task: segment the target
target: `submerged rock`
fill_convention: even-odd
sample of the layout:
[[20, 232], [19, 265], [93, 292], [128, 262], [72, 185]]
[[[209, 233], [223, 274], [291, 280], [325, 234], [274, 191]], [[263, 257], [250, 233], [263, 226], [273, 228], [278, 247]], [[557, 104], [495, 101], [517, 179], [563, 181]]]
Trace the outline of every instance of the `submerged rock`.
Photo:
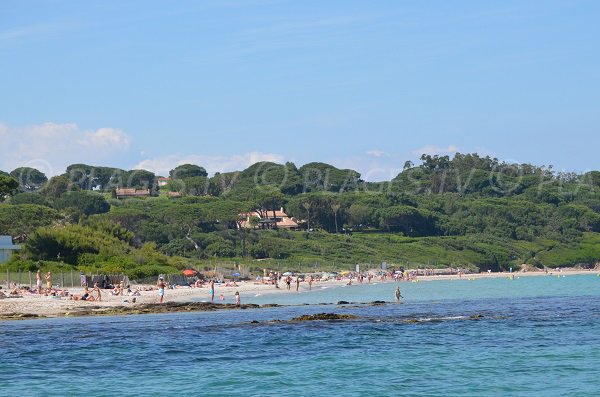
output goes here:
[[32, 313], [8, 313], [0, 315], [0, 320], [19, 320], [37, 318], [45, 318], [45, 316]]
[[308, 315], [304, 315], [294, 318], [291, 320], [296, 322], [301, 321], [307, 321], [328, 320], [336, 320], [357, 319], [359, 316], [348, 314], [326, 313], [318, 313], [320, 314]]
[[200, 311], [209, 311], [224, 310], [241, 309], [258, 308], [261, 306], [254, 304], [246, 304], [239, 306], [232, 304], [218, 304], [206, 302], [167, 302], [162, 304], [156, 303], [149, 303], [126, 306], [102, 307], [98, 306], [88, 307], [82, 310], [76, 310], [64, 313], [65, 316], [87, 316], [110, 315], [121, 315], [142, 314], [165, 313], [187, 312]]

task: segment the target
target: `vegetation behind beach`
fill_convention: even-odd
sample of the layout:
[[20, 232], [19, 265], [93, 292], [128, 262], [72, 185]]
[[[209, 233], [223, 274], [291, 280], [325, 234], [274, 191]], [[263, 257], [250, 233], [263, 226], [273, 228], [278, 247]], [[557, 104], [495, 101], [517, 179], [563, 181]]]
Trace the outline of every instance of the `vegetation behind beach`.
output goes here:
[[[38, 267], [106, 272], [123, 272], [137, 278], [178, 271], [187, 267], [209, 270], [220, 263], [238, 263], [250, 268], [275, 268], [299, 270], [353, 269], [355, 264], [378, 266], [382, 262], [401, 267], [466, 267], [476, 270], [518, 269], [524, 264], [537, 267], [594, 266], [600, 259], [600, 172], [593, 171], [583, 174], [554, 172], [551, 167], [540, 167], [527, 164], [510, 164], [475, 154], [456, 154], [454, 158], [423, 155], [419, 166], [407, 161], [398, 176], [387, 182], [364, 182], [357, 171], [336, 168], [325, 163], [310, 163], [298, 168], [295, 164], [256, 163], [244, 171], [218, 174], [209, 177], [203, 167], [186, 164], [172, 170], [166, 185], [158, 187], [158, 176], [146, 170], [131, 170], [76, 164], [69, 166], [64, 174], [47, 179], [39, 170], [23, 167], [0, 175], [0, 234], [12, 235], [25, 248], [6, 265], [12, 270], [32, 270]], [[300, 230], [260, 229], [258, 219], [250, 219], [251, 228], [243, 228], [241, 213], [262, 209], [265, 214], [281, 208], [298, 222]], [[116, 199], [115, 188], [148, 189], [149, 197]]]

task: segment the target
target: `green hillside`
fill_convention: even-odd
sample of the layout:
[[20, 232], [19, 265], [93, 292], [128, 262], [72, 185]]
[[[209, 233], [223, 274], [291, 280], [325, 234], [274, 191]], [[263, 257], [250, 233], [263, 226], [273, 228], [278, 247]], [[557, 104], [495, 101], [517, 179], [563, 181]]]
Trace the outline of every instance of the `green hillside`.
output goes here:
[[[219, 263], [240, 263], [254, 268], [276, 267], [300, 270], [344, 268], [353, 269], [355, 264], [376, 265], [383, 262], [406, 267], [464, 267], [495, 270], [517, 268], [524, 264], [541, 267], [593, 266], [600, 261], [600, 172], [594, 171], [585, 174], [557, 173], [550, 168], [523, 164], [509, 164], [475, 154], [457, 154], [454, 158], [423, 155], [421, 164], [406, 163], [402, 172], [390, 181], [364, 182], [358, 172], [321, 163], [310, 163], [298, 168], [293, 164], [257, 163], [245, 170], [208, 176], [202, 166], [185, 164], [171, 170], [167, 184], [159, 187], [158, 176], [150, 172], [77, 164], [69, 166], [64, 174], [50, 178], [31, 168], [19, 168], [9, 173], [0, 173], [0, 234], [12, 235], [25, 248], [5, 265], [12, 269], [56, 268], [125, 273], [137, 277], [151, 276], [161, 272], [175, 272], [188, 266], [209, 269]], [[259, 221], [281, 208], [298, 223], [298, 231], [272, 227], [271, 223]], [[149, 197], [117, 198], [117, 188], [137, 189]], [[255, 210], [260, 214], [246, 229], [240, 214]]]

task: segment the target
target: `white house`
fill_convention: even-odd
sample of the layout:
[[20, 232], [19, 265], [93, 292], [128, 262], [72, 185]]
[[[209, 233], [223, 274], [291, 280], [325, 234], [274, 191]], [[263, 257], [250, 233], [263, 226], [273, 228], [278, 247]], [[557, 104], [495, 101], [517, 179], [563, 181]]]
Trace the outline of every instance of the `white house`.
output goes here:
[[19, 250], [22, 248], [18, 245], [14, 245], [11, 236], [0, 236], [0, 263], [7, 261], [12, 254], [14, 250]]
[[[285, 229], [295, 230], [298, 229], [298, 223], [284, 212], [283, 207], [279, 210], [269, 210], [255, 211], [239, 214], [242, 219], [240, 223], [240, 227], [245, 228], [252, 228], [250, 219], [254, 217], [259, 219], [257, 227], [263, 229], [270, 229], [274, 227]], [[261, 213], [265, 215], [261, 217]]]
[[171, 180], [171, 178], [169, 177], [159, 177], [157, 180], [157, 185], [160, 187], [166, 186]]

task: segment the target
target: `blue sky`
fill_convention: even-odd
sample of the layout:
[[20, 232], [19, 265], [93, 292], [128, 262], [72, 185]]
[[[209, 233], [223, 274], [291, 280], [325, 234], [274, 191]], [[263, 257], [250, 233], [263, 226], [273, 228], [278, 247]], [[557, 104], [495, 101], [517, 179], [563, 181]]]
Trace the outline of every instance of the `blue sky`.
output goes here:
[[212, 172], [244, 168], [257, 160], [306, 162], [319, 161], [357, 169], [369, 180], [393, 178], [406, 160], [418, 158], [420, 153], [478, 152], [511, 161], [553, 164], [556, 170], [582, 171], [600, 168], [600, 23], [600, 2], [589, 0], [551, 1], [287, 1], [281, 0], [161, 1], [5, 1], [0, 2], [0, 167], [6, 171], [21, 165], [35, 166], [51, 174], [61, 173], [67, 164], [81, 162], [127, 168], [144, 167], [162, 174], [182, 162], [196, 162]]

